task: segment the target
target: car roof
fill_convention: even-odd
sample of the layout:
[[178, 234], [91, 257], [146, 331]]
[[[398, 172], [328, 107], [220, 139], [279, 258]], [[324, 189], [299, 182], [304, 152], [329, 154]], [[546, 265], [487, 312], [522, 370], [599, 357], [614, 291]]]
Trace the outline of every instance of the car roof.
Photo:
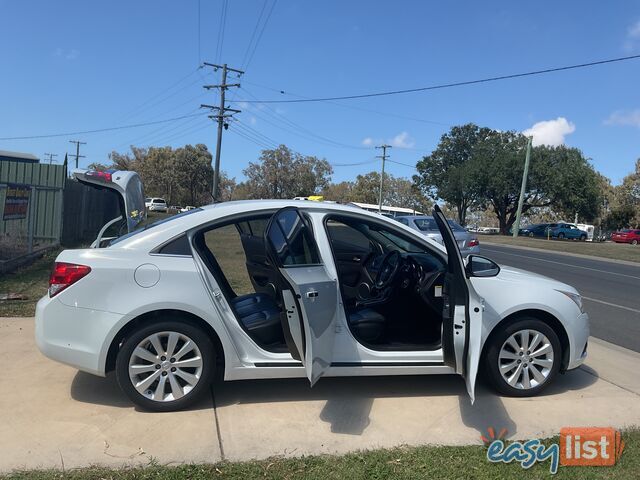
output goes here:
[[[362, 216], [389, 223], [396, 228], [405, 229], [414, 234], [411, 228], [397, 222], [393, 219], [385, 217], [374, 212], [370, 212], [359, 207], [326, 202], [291, 200], [268, 200], [243, 200], [224, 202], [200, 207], [174, 220], [165, 222], [160, 226], [140, 232], [115, 244], [112, 248], [135, 249], [152, 249], [186, 231], [215, 220], [244, 213], [254, 213], [258, 214], [262, 211], [272, 211], [287, 207], [296, 207], [306, 211], [328, 211], [338, 213], [356, 213]], [[435, 243], [436, 247], [440, 248], [439, 244]]]

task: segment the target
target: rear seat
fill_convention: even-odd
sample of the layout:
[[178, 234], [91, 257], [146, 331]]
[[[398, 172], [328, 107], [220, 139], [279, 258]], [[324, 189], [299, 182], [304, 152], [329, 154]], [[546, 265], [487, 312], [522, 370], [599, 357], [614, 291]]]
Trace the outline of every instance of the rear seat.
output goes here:
[[270, 295], [262, 293], [254, 293], [236, 297], [230, 302], [233, 309], [239, 318], [242, 324], [252, 338], [261, 345], [271, 345], [284, 342], [283, 332], [280, 317], [281, 312], [274, 300]]

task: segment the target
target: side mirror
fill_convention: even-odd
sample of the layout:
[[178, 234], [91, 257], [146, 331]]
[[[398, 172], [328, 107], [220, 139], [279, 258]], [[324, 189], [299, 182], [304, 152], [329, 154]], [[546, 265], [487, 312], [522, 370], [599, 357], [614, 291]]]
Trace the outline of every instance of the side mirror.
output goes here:
[[493, 261], [485, 257], [477, 255], [469, 255], [467, 259], [467, 263], [465, 268], [466, 272], [469, 277], [493, 277], [498, 275], [500, 271], [499, 265]]

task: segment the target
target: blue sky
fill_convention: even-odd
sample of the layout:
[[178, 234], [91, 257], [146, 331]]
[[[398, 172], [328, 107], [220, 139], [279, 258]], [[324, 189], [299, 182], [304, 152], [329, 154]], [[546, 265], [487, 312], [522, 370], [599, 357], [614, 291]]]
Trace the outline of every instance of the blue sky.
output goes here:
[[[243, 110], [223, 137], [222, 168], [239, 179], [248, 162], [256, 159], [264, 145], [284, 143], [299, 152], [324, 157], [334, 164], [370, 163], [335, 168], [334, 180], [345, 180], [379, 167], [373, 146], [385, 142], [394, 144], [390, 159], [410, 165], [433, 148], [451, 125], [473, 122], [498, 129], [524, 131], [533, 127], [535, 141], [579, 147], [598, 169], [618, 184], [640, 155], [640, 60], [528, 78], [412, 94], [328, 103], [259, 105], [242, 103], [247, 100], [345, 95], [408, 88], [501, 75], [640, 53], [640, 2], [604, 2], [565, 1], [517, 2], [330, 1], [278, 0], [242, 80], [242, 88], [228, 93], [235, 107]], [[154, 121], [197, 113], [200, 103], [218, 103], [216, 93], [203, 90], [202, 84], [218, 82], [219, 73], [197, 68], [200, 61], [225, 62], [237, 68], [246, 63], [249, 41], [264, 4], [263, 0], [229, 0], [223, 44], [218, 46], [222, 0], [201, 0], [199, 30], [198, 1], [0, 1], [2, 61], [0, 80], [0, 137], [80, 131]], [[164, 124], [92, 134], [29, 140], [0, 140], [0, 149], [30, 152], [42, 157], [44, 152], [57, 153], [59, 162], [76, 148], [67, 141], [77, 138], [86, 142], [81, 151], [88, 157], [80, 163], [106, 162], [110, 150], [126, 151], [129, 143], [142, 146], [205, 143], [214, 151], [216, 127], [203, 115]], [[396, 175], [410, 176], [412, 168], [390, 163], [387, 170]], [[274, 0], [267, 0], [263, 21]]]

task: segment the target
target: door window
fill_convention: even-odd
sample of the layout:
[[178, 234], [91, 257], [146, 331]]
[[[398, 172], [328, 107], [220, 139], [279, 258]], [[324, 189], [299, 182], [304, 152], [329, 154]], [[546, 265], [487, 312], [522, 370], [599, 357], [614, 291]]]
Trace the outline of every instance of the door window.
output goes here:
[[275, 220], [268, 232], [269, 239], [273, 248], [279, 264], [285, 267], [292, 266], [317, 265], [321, 263], [319, 255], [306, 222], [296, 209], [281, 211], [274, 219]]

